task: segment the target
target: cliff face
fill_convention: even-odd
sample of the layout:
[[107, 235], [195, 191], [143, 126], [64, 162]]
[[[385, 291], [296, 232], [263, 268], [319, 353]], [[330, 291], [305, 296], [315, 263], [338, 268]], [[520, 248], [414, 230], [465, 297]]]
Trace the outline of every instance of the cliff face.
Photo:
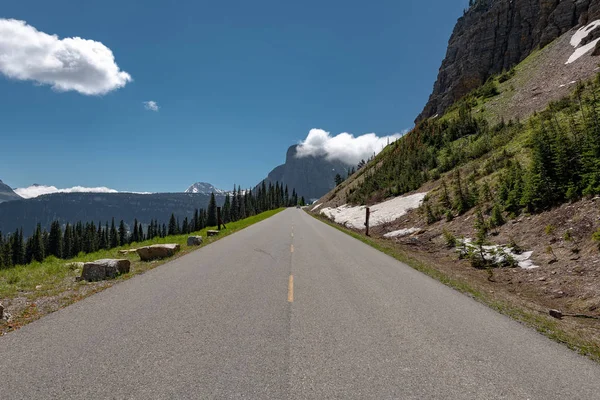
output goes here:
[[270, 172], [265, 182], [274, 184], [277, 182], [288, 186], [290, 192], [295, 188], [299, 196], [304, 196], [307, 201], [311, 199], [318, 199], [335, 187], [335, 175], [339, 174], [345, 177], [349, 166], [340, 161], [330, 161], [323, 157], [310, 157], [296, 158], [296, 152], [297, 146], [292, 146], [288, 149], [285, 164], [279, 166]]
[[14, 192], [9, 186], [5, 184], [0, 179], [0, 203], [9, 201], [18, 200], [22, 198]]
[[431, 96], [423, 111], [417, 118], [416, 122], [444, 112], [449, 106], [485, 82], [490, 76], [509, 69], [523, 60], [534, 50], [545, 46], [574, 27], [585, 24], [600, 18], [600, 0], [478, 0], [476, 5], [459, 19], [449, 42], [447, 53], [441, 67]]

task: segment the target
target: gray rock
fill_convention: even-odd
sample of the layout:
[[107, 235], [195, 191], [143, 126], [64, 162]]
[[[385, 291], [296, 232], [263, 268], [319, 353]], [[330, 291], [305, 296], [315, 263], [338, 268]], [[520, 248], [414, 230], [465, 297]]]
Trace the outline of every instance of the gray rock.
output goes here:
[[126, 250], [119, 250], [119, 253], [123, 255], [126, 255], [132, 253], [136, 253], [137, 251], [137, 249], [128, 249]]
[[136, 250], [142, 261], [150, 261], [158, 259], [161, 259], [173, 256], [176, 252], [180, 250], [180, 244], [159, 244], [143, 247]]
[[563, 315], [561, 311], [552, 309], [552, 310], [549, 311], [550, 316], [551, 316], [557, 319], [562, 319]]
[[128, 273], [130, 270], [130, 261], [122, 259], [104, 259], [91, 262], [83, 264], [82, 279], [88, 281], [95, 281], [115, 278], [118, 274]]
[[437, 114], [442, 115], [450, 105], [484, 83], [491, 76], [509, 69], [523, 60], [536, 49], [545, 46], [579, 24], [586, 24], [600, 17], [600, 2], [585, 0], [540, 0], [536, 1], [524, 0], [498, 0], [483, 2], [473, 7], [463, 16], [459, 18], [449, 42], [446, 56], [440, 68], [437, 80], [429, 100], [417, 121], [418, 122]]
[[187, 240], [187, 245], [190, 246], [198, 246], [202, 244], [203, 243], [203, 239], [202, 236], [189, 236]]
[[209, 237], [213, 236], [217, 236], [219, 233], [219, 231], [217, 230], [209, 230], [208, 229], [207, 234]]

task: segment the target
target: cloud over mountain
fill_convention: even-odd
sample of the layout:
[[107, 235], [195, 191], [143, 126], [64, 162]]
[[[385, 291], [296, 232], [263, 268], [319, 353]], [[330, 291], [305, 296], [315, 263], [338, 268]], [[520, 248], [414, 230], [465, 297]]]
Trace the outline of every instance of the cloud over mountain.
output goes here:
[[26, 199], [33, 198], [43, 195], [55, 193], [117, 193], [119, 191], [105, 187], [99, 187], [91, 188], [79, 186], [63, 189], [59, 189], [54, 186], [33, 185], [26, 188], [19, 188], [14, 190], [18, 195]]
[[58, 35], [50, 35], [40, 31], [23, 21], [11, 19], [0, 19], [0, 72], [9, 78], [17, 80], [30, 81], [45, 85], [50, 85], [55, 91], [75, 91], [85, 95], [101, 95], [123, 87], [133, 79], [127, 72], [121, 71], [116, 63], [112, 51], [102, 43], [77, 37], [59, 39]]
[[349, 133], [341, 133], [335, 136], [321, 129], [311, 129], [306, 139], [299, 144], [296, 156], [300, 158], [311, 156], [323, 156], [330, 160], [338, 160], [350, 165], [356, 165], [362, 159], [366, 160], [374, 154], [378, 154], [386, 145], [402, 137], [403, 133], [399, 133], [387, 136], [380, 137], [373, 133], [366, 134], [356, 137]]

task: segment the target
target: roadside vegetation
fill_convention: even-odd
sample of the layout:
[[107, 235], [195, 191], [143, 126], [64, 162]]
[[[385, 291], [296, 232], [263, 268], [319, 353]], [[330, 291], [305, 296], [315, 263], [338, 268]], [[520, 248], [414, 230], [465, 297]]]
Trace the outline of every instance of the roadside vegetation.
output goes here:
[[[207, 230], [213, 228], [206, 227], [190, 234], [202, 236], [205, 240], [201, 246], [187, 246], [188, 234], [169, 235], [122, 246], [108, 250], [104, 249], [88, 254], [81, 254], [67, 261], [51, 256], [40, 262], [35, 261], [27, 265], [20, 265], [0, 270], [0, 300], [3, 304], [7, 313], [11, 315], [10, 321], [0, 320], [0, 333], [17, 328], [42, 316], [111, 286], [115, 283], [125, 280], [156, 267], [261, 221], [281, 212], [285, 208], [278, 208], [229, 223], [217, 236], [207, 237]], [[131, 262], [131, 272], [120, 276], [116, 280], [96, 282], [77, 281], [76, 277], [81, 276], [81, 268], [75, 263], [92, 261], [107, 258], [128, 258]], [[173, 258], [143, 263], [135, 253], [123, 255], [118, 251], [139, 247], [167, 243], [175, 243], [181, 245], [181, 250]]]
[[[127, 226], [122, 219], [116, 227], [114, 217], [109, 227], [108, 221], [104, 223], [86, 222], [67, 223], [63, 226], [60, 221], [53, 221], [48, 233], [39, 223], [31, 236], [24, 238], [23, 228], [5, 237], [0, 231], [0, 270], [42, 261], [49, 257], [67, 260], [86, 254], [94, 253], [101, 250], [110, 250], [130, 244], [171, 236], [199, 231], [209, 226], [217, 226], [217, 205], [214, 193], [212, 193], [207, 209], [196, 209], [193, 216], [183, 218], [182, 224], [172, 213], [168, 225], [155, 219], [141, 223], [136, 218], [132, 227]], [[222, 222], [226, 224], [274, 209], [299, 204], [304, 205], [304, 198], [299, 199], [294, 188], [290, 194], [287, 186], [263, 183], [254, 193], [250, 190], [244, 191], [239, 187], [226, 196], [222, 211]]]

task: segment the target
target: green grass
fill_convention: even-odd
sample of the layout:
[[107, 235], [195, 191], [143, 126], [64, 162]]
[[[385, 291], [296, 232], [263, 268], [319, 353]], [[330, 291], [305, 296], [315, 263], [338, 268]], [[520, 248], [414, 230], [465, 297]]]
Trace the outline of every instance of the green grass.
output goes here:
[[[282, 209], [269, 211], [235, 222], [227, 224], [227, 229], [222, 230], [218, 236], [207, 237], [207, 230], [212, 228], [207, 228], [189, 235], [180, 235], [158, 238], [109, 250], [104, 250], [89, 254], [82, 254], [70, 260], [63, 260], [50, 257], [41, 262], [0, 270], [0, 299], [11, 299], [17, 297], [26, 297], [29, 301], [33, 301], [41, 297], [57, 295], [67, 291], [76, 291], [80, 287], [93, 284], [85, 282], [76, 282], [75, 278], [81, 274], [81, 269], [67, 266], [69, 263], [90, 261], [107, 258], [127, 258], [132, 261], [131, 272], [120, 276], [112, 282], [121, 281], [158, 266], [190, 252], [196, 250], [231, 234], [270, 217], [282, 211]], [[181, 247], [181, 251], [171, 258], [152, 262], [141, 262], [135, 253], [124, 256], [119, 254], [119, 250], [135, 248], [156, 244], [164, 244], [166, 243], [178, 243]], [[204, 239], [203, 246], [187, 246], [187, 238], [191, 235], [201, 235]]]
[[504, 301], [499, 301], [486, 293], [479, 290], [465, 280], [457, 279], [422, 262], [396, 246], [390, 240], [369, 237], [339, 225], [322, 216], [309, 213], [313, 217], [358, 240], [396, 259], [454, 289], [474, 299], [503, 314], [532, 328], [551, 339], [563, 344], [583, 355], [587, 356], [595, 361], [600, 362], [600, 348], [598, 344], [586, 340], [569, 331], [563, 330], [558, 321], [547, 315]]

